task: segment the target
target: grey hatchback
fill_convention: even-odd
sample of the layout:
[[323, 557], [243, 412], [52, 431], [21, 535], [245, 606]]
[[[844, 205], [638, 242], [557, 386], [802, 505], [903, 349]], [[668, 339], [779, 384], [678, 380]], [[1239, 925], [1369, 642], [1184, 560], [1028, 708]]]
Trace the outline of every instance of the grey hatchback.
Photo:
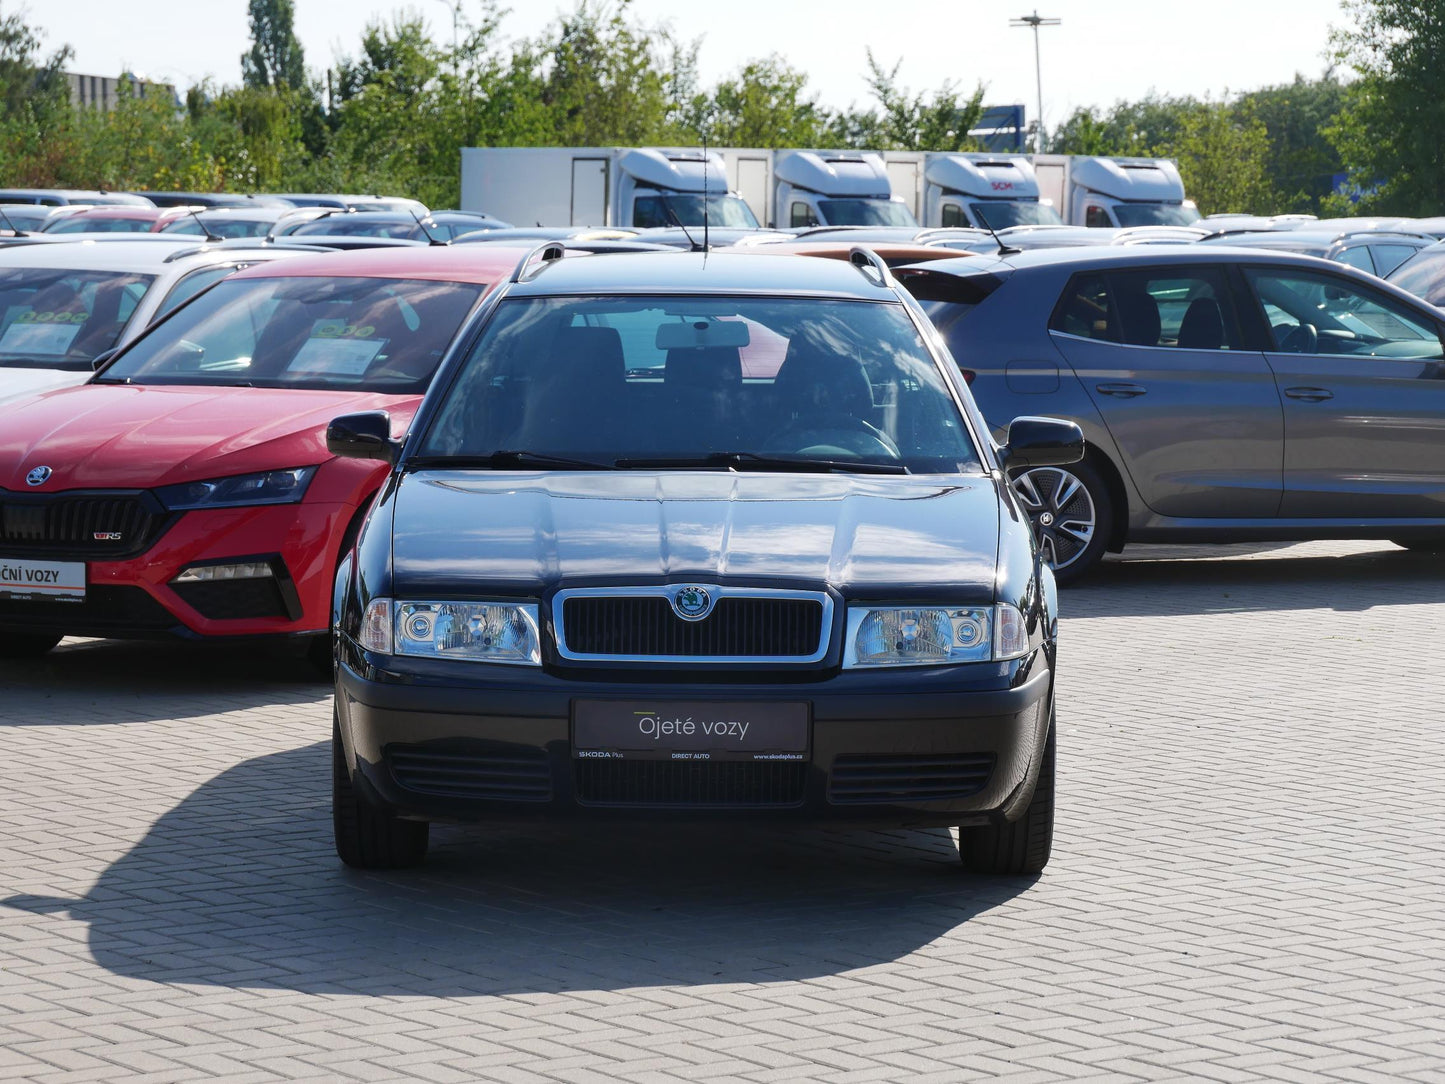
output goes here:
[[1013, 482], [1061, 582], [1080, 576], [1110, 551], [1132, 541], [1213, 542], [1326, 538], [1384, 538], [1412, 548], [1445, 546], [1445, 313], [1371, 276], [1313, 257], [1210, 246], [1044, 250], [932, 263], [896, 271], [938, 327], [993, 429], [1020, 413], [1073, 419], [1083, 428], [1090, 451], [1080, 464], [1023, 472]]

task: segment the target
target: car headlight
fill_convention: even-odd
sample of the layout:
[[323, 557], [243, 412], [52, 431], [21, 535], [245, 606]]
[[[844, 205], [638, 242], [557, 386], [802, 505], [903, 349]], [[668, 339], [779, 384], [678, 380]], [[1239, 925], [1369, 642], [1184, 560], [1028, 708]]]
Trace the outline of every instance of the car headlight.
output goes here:
[[1029, 639], [1022, 613], [1009, 603], [980, 608], [924, 607], [849, 607], [844, 668], [887, 666], [928, 665], [998, 661], [1021, 657], [1029, 652]]
[[527, 665], [541, 665], [537, 605], [502, 602], [420, 602], [373, 599], [364, 615], [359, 640], [365, 649], [395, 655]]
[[162, 487], [155, 491], [158, 498], [170, 511], [294, 503], [301, 501], [318, 467], [308, 467], [277, 470]]

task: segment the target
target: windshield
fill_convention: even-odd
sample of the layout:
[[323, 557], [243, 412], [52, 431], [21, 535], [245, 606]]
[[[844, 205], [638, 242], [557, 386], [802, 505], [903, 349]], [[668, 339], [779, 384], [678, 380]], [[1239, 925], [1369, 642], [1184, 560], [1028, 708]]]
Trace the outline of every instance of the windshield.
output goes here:
[[274, 219], [258, 220], [237, 218], [229, 216], [219, 217], [202, 217], [201, 222], [191, 216], [186, 216], [164, 227], [163, 232], [193, 235], [202, 235], [207, 232], [212, 236], [224, 238], [242, 238], [266, 236], [274, 224]]
[[402, 239], [422, 238], [424, 235], [415, 221], [400, 222], [374, 219], [363, 212], [353, 215], [344, 214], [322, 218], [299, 226], [289, 232], [295, 236], [306, 235], [357, 236]]
[[1039, 202], [981, 201], [970, 203], [971, 210], [976, 219], [989, 229], [998, 230], [1020, 225], [1062, 225], [1062, 220], [1057, 211], [1050, 205]]
[[904, 204], [887, 199], [824, 199], [819, 201], [819, 205], [828, 225], [867, 225], [917, 227], [917, 222]]
[[53, 221], [42, 230], [46, 233], [58, 234], [69, 233], [137, 233], [150, 232], [154, 224], [153, 220], [105, 217], [105, 218], [78, 215]]
[[979, 459], [942, 375], [901, 304], [808, 299], [631, 297], [579, 299], [517, 299], [504, 302], [450, 387], [421, 446], [420, 457], [488, 458], [503, 453], [558, 457], [609, 466], [701, 466], [709, 456], [826, 461], [838, 469], [868, 467], [936, 473], [978, 470]]
[[[638, 195], [634, 202], [634, 228], [653, 228], [673, 226], [679, 223], [687, 227], [702, 226], [704, 218], [704, 197], [700, 195]], [[707, 219], [710, 227], [756, 229], [758, 223], [747, 203], [739, 197], [728, 195], [706, 196]]]
[[346, 389], [401, 394], [423, 393], [448, 345], [485, 287], [477, 284], [372, 278], [281, 277], [223, 281], [185, 306], [123, 353], [97, 382]]
[[83, 271], [40, 268], [0, 269], [0, 366], [88, 370], [94, 357], [112, 348], [153, 281], [153, 276], [113, 271]]
[[1435, 305], [1445, 302], [1445, 250], [1430, 249], [1422, 251], [1402, 264], [1389, 274], [1387, 281]]
[[1192, 225], [1202, 219], [1196, 207], [1178, 204], [1123, 203], [1115, 203], [1112, 209], [1121, 227], [1130, 227], [1155, 225], [1178, 226]]

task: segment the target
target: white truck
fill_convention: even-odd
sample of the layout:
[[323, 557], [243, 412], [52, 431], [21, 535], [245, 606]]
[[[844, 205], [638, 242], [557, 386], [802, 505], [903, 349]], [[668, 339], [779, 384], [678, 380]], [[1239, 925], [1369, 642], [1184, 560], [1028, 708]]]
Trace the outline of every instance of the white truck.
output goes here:
[[637, 228], [703, 225], [705, 204], [709, 225], [721, 228], [753, 228], [759, 223], [752, 207], [729, 183], [741, 174], [758, 204], [766, 200], [769, 151], [729, 150], [730, 161], [717, 152], [675, 148], [463, 148], [460, 209], [481, 211], [523, 226], [619, 226]]
[[1092, 227], [1181, 226], [1196, 223], [1201, 217], [1193, 202], [1185, 198], [1184, 186], [1175, 163], [1168, 159], [1091, 157], [1058, 155], [1033, 155], [1032, 164], [1041, 198], [1051, 200], [1066, 224]]
[[777, 228], [852, 225], [917, 227], [917, 220], [903, 198], [895, 195], [890, 184], [890, 171], [881, 156], [872, 152], [809, 150], [781, 150], [773, 153], [773, 225]]
[[1021, 225], [1057, 225], [1063, 222], [1054, 204], [1041, 198], [1033, 166], [1026, 157], [1006, 154], [929, 152], [924, 158], [922, 223], [931, 227], [974, 227], [998, 230]]

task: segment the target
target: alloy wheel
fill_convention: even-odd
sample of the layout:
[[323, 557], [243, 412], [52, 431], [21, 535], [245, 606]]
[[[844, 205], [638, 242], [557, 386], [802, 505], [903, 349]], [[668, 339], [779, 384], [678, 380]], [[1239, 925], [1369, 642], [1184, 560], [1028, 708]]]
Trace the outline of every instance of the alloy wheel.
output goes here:
[[1097, 510], [1092, 496], [1082, 480], [1067, 470], [1053, 467], [1042, 467], [1023, 472], [1014, 479], [1013, 488], [1033, 526], [1044, 560], [1056, 570], [1068, 567], [1085, 553], [1097, 529]]

